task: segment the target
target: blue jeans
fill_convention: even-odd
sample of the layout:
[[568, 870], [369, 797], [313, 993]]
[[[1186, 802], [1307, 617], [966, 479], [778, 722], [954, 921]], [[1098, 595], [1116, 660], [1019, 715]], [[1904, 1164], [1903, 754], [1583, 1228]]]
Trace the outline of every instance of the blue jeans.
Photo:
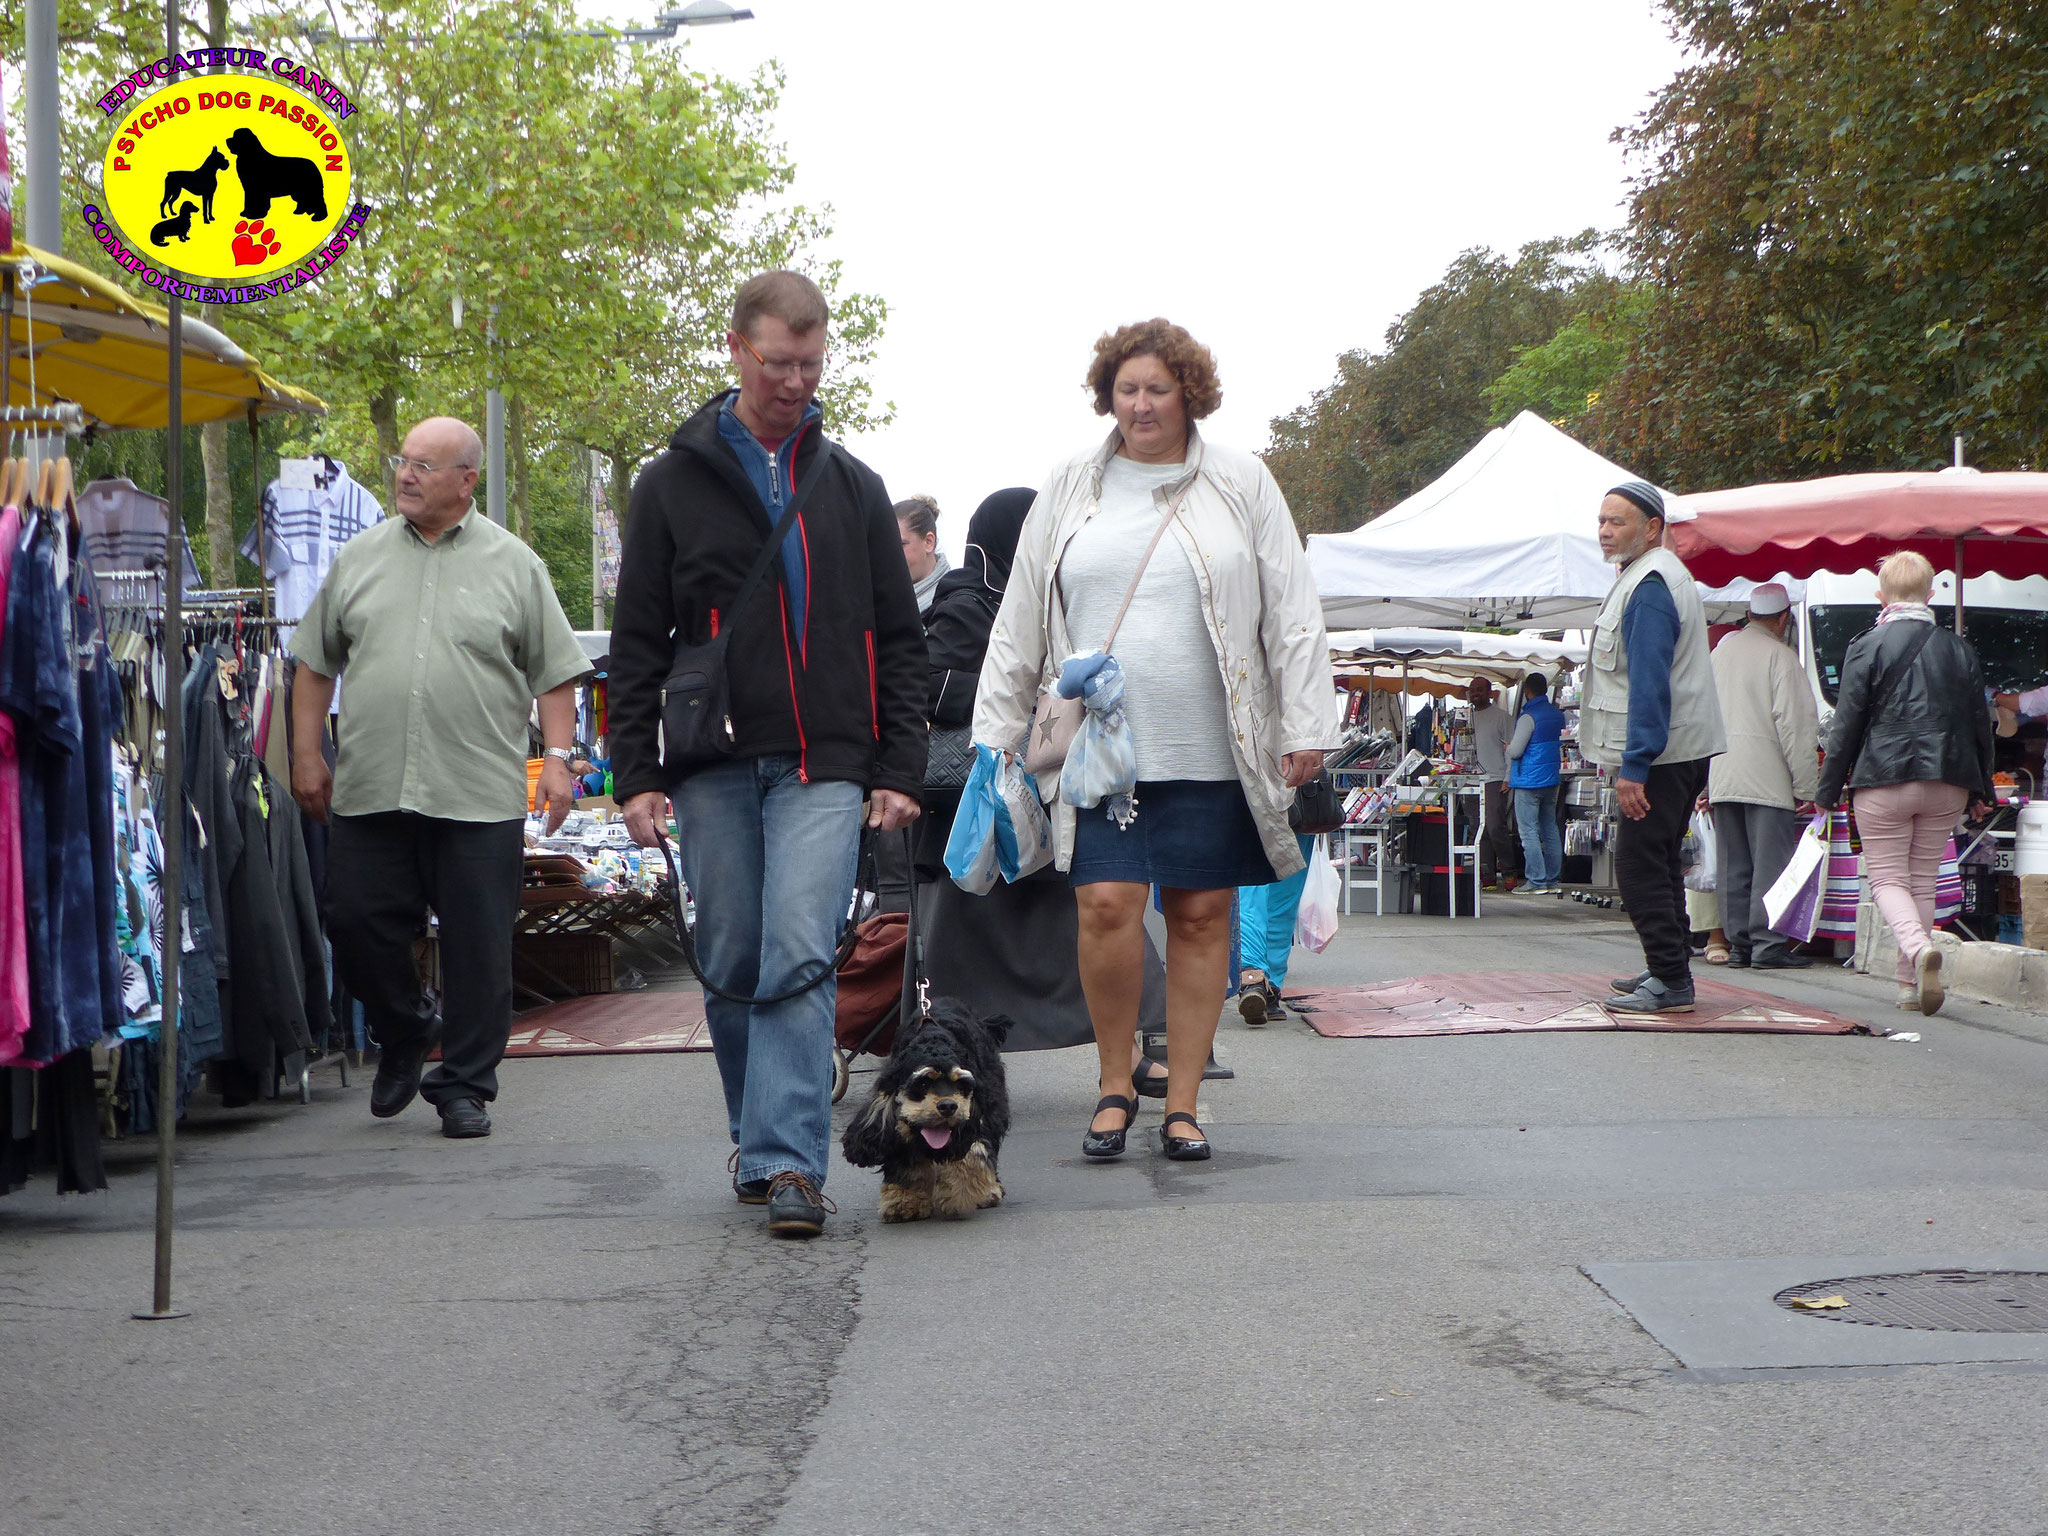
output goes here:
[[1557, 815], [1558, 785], [1541, 788], [1518, 788], [1514, 790], [1516, 816], [1525, 857], [1526, 875], [1530, 885], [1549, 886], [1559, 881], [1562, 865], [1562, 837]]
[[[1238, 974], [1247, 969], [1262, 970], [1277, 993], [1284, 985], [1295, 934], [1298, 911], [1308, 872], [1306, 867], [1287, 878], [1271, 884], [1238, 888], [1237, 924], [1238, 962], [1232, 974], [1233, 987]], [[1313, 852], [1314, 837], [1296, 835], [1305, 859]]]
[[[850, 782], [802, 783], [793, 754], [735, 760], [696, 772], [672, 790], [684, 878], [696, 905], [696, 943], [705, 973], [718, 987], [745, 996], [781, 993], [831, 962], [848, 911], [857, 870], [862, 791]], [[829, 1161], [836, 979], [831, 978], [785, 1003], [748, 1007], [705, 994], [705, 1004], [742, 1181], [765, 1180], [782, 1171], [798, 1171], [823, 1187]]]

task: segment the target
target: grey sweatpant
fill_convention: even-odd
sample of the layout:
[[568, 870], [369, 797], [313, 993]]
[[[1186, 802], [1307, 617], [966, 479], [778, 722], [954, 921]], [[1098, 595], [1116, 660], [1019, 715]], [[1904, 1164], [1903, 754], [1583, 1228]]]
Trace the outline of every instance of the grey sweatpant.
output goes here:
[[1763, 898], [1788, 865], [1803, 827], [1802, 818], [1793, 810], [1755, 804], [1717, 803], [1713, 806], [1717, 847], [1717, 888], [1721, 899], [1722, 927], [1734, 952], [1748, 952], [1753, 960], [1789, 954], [1792, 941], [1770, 931]]

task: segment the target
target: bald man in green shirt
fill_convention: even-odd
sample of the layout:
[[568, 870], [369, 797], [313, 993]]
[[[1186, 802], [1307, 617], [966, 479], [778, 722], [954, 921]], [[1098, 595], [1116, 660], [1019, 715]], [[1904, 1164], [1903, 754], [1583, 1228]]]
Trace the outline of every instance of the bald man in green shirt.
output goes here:
[[[397, 1115], [421, 1092], [439, 1111], [445, 1136], [485, 1137], [512, 1015], [512, 935], [520, 898], [529, 718], [536, 703], [547, 754], [539, 788], [553, 830], [574, 800], [568, 765], [574, 726], [574, 682], [590, 668], [538, 555], [473, 506], [482, 443], [468, 424], [444, 416], [420, 422], [393, 460], [398, 516], [373, 526], [344, 546], [294, 635], [292, 794], [308, 815], [331, 822], [326, 901], [337, 972], [363, 1008], [381, 1054], [370, 1107], [379, 1118]], [[422, 1081], [435, 1007], [419, 983], [411, 947], [431, 907], [439, 922], [442, 1060]], [[345, 676], [332, 774], [320, 752], [324, 720], [341, 676]]]

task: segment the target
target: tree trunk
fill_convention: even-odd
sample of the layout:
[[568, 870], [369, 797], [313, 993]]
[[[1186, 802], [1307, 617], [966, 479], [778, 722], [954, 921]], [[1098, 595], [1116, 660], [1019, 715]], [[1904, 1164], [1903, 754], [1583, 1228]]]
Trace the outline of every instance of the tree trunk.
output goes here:
[[529, 494], [530, 488], [530, 469], [525, 449], [525, 410], [523, 397], [515, 394], [507, 399], [506, 456], [509, 460], [513, 521], [521, 540], [531, 545], [532, 535]]
[[206, 577], [211, 586], [219, 590], [236, 586], [235, 546], [232, 495], [229, 467], [228, 421], [215, 421], [202, 425], [201, 440], [205, 490], [205, 522], [207, 537]]
[[376, 433], [379, 451], [379, 469], [387, 514], [394, 504], [395, 478], [389, 467], [389, 458], [399, 452], [401, 441], [397, 421], [397, 387], [387, 383], [370, 396], [368, 407]]

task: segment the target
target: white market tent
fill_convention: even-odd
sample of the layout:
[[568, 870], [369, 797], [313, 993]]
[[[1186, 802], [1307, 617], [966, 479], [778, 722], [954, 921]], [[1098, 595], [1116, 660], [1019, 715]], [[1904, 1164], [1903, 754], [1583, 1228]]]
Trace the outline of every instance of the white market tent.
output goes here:
[[1596, 512], [1606, 490], [1638, 476], [1590, 450], [1533, 413], [1525, 412], [1486, 436], [1437, 480], [1353, 532], [1308, 537], [1308, 560], [1330, 629], [1423, 625], [1558, 629], [1591, 627], [1613, 582], [1615, 572], [1601, 557], [1596, 534]]
[[1379, 690], [1441, 695], [1462, 692], [1473, 679], [1484, 677], [1503, 689], [1515, 686], [1530, 669], [1540, 669], [1551, 675], [1584, 665], [1587, 645], [1547, 641], [1536, 637], [1435, 629], [1339, 630], [1328, 637], [1334, 674], [1354, 687], [1366, 684]]

